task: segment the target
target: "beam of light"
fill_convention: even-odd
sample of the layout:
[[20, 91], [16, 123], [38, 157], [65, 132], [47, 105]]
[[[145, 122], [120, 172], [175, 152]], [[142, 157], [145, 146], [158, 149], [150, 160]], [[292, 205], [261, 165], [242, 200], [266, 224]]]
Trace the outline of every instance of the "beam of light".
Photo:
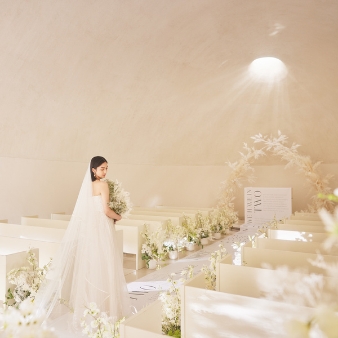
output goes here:
[[286, 67], [282, 61], [276, 58], [272, 57], [263, 57], [254, 60], [249, 66], [249, 73], [252, 78], [256, 81], [261, 82], [270, 83], [270, 84], [281, 80], [285, 78], [288, 72]]

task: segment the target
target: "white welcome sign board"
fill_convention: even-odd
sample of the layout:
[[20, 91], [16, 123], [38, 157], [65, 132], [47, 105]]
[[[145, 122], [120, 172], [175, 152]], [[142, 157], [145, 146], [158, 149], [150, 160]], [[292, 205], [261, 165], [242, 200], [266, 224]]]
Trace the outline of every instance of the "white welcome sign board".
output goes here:
[[277, 220], [290, 217], [292, 213], [292, 192], [291, 188], [280, 188], [246, 187], [244, 189], [245, 223], [250, 224], [255, 224], [259, 225], [271, 221], [275, 215]]

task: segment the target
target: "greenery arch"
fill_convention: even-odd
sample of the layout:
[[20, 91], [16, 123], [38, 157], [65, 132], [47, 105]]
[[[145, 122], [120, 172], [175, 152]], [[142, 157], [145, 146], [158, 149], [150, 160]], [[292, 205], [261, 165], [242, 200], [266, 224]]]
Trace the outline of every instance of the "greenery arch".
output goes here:
[[226, 162], [232, 171], [226, 180], [222, 182], [221, 195], [218, 205], [221, 208], [227, 208], [234, 209], [235, 192], [242, 186], [242, 181], [246, 180], [251, 183], [255, 181], [253, 175], [254, 169], [251, 165], [256, 159], [269, 153], [281, 157], [281, 159], [287, 162], [285, 168], [289, 168], [293, 166], [297, 167], [299, 172], [303, 174], [306, 180], [309, 184], [315, 190], [315, 194], [311, 198], [311, 202], [308, 206], [307, 212], [316, 212], [322, 208], [332, 212], [334, 208], [334, 203], [327, 199], [323, 199], [319, 196], [332, 193], [332, 189], [329, 186], [329, 181], [334, 176], [330, 175], [322, 176], [318, 168], [322, 162], [320, 161], [313, 163], [310, 157], [299, 154], [297, 149], [300, 145], [293, 143], [289, 148], [287, 145], [287, 137], [279, 131], [277, 137], [270, 136], [270, 137], [259, 134], [252, 137], [253, 143], [263, 145], [259, 148], [253, 146], [249, 147], [247, 143], [244, 143], [244, 152], [240, 152], [240, 159], [236, 162]]

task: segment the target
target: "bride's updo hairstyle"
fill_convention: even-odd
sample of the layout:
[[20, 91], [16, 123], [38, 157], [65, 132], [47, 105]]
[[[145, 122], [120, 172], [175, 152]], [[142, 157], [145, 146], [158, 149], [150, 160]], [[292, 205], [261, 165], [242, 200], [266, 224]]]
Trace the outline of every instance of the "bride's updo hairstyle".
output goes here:
[[100, 156], [96, 156], [92, 158], [90, 164], [90, 169], [91, 179], [93, 182], [96, 181], [96, 177], [95, 177], [93, 172], [92, 169], [96, 169], [104, 163], [108, 163], [108, 162], [104, 157]]

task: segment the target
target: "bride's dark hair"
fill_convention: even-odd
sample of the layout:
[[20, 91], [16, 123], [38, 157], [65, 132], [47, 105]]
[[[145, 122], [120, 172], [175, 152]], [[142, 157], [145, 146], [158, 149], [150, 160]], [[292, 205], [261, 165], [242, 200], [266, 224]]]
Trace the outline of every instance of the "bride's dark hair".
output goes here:
[[108, 163], [108, 162], [104, 157], [100, 156], [96, 156], [92, 158], [90, 164], [90, 168], [91, 180], [94, 182], [96, 179], [92, 170], [93, 168], [95, 169], [105, 162]]

